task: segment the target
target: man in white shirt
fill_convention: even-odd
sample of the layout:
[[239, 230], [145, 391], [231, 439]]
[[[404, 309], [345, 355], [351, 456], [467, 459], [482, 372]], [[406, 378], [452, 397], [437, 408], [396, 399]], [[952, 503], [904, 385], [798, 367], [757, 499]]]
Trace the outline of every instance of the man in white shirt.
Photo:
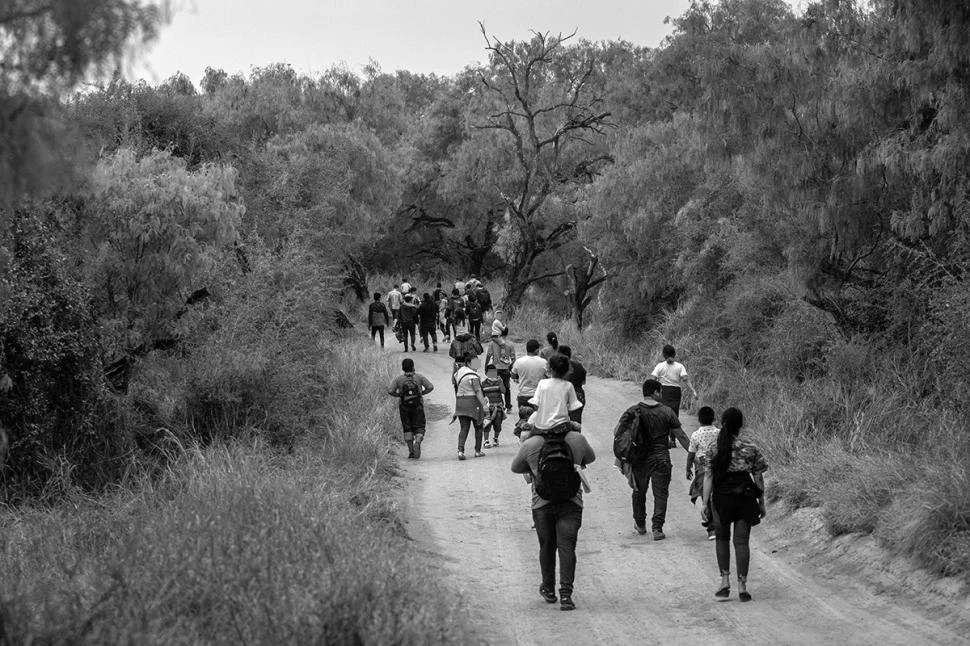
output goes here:
[[387, 303], [389, 308], [390, 308], [392, 320], [398, 320], [399, 318], [401, 306], [402, 306], [403, 296], [402, 292], [398, 290], [398, 286], [396, 283], [387, 295]]
[[530, 339], [526, 345], [527, 356], [518, 358], [512, 365], [511, 372], [511, 378], [518, 383], [517, 401], [518, 406], [529, 405], [529, 401], [535, 394], [539, 381], [546, 377], [547, 361], [537, 354], [541, 344], [538, 340]]

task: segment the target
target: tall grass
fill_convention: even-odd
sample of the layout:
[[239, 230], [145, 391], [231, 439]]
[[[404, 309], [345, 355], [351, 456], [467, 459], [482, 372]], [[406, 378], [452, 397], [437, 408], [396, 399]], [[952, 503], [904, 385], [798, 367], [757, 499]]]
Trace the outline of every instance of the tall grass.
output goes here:
[[415, 551], [404, 531], [396, 504], [397, 470], [392, 452], [400, 431], [384, 389], [393, 371], [386, 357], [368, 344], [334, 332], [326, 321], [335, 300], [317, 289], [321, 277], [308, 274], [298, 262], [263, 263], [256, 258], [257, 275], [201, 318], [195, 340], [182, 357], [154, 357], [142, 364], [134, 378], [132, 397], [147, 418], [164, 425], [148, 437], [167, 452], [168, 464], [155, 471], [134, 469], [108, 496], [64, 495], [56, 506], [4, 510], [0, 516], [0, 643], [270, 643], [413, 644], [462, 642], [463, 629], [453, 595], [437, 583], [435, 566]]

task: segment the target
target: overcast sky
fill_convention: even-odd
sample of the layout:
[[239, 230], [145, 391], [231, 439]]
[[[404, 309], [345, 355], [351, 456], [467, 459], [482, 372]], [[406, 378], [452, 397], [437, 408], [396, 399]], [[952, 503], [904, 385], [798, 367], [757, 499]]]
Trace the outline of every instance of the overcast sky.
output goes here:
[[488, 32], [506, 40], [529, 38], [529, 29], [566, 33], [578, 30], [577, 36], [595, 41], [622, 39], [646, 46], [657, 46], [672, 28], [663, 19], [682, 15], [691, 0], [488, 0], [479, 2], [451, 0], [174, 0], [176, 13], [156, 44], [142, 54], [132, 73], [154, 84], [181, 70], [197, 84], [207, 66], [247, 74], [254, 68], [278, 62], [288, 63], [302, 73], [317, 74], [336, 64], [345, 64], [356, 73], [373, 58], [384, 71], [407, 70], [420, 73], [454, 74], [470, 63], [484, 60], [483, 40], [476, 21], [483, 21]]

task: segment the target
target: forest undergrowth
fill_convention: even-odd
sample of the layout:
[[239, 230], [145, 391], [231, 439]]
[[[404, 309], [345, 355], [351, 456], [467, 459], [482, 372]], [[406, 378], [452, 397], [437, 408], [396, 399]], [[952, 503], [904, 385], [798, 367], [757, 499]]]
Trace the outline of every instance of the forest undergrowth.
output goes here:
[[153, 445], [166, 455], [132, 460], [126, 476], [100, 491], [85, 490], [65, 475], [53, 496], [0, 510], [0, 643], [129, 643], [152, 644], [249, 643], [417, 644], [461, 642], [456, 598], [429, 574], [431, 564], [412, 550], [397, 508], [398, 469], [392, 450], [399, 429], [391, 406], [376, 406], [392, 373], [388, 360], [357, 336], [337, 333], [328, 322], [333, 300], [299, 260], [291, 259], [266, 272], [256, 261], [255, 278], [235, 288], [233, 297], [199, 315], [197, 342], [181, 356], [160, 355], [147, 358], [133, 377], [130, 399], [157, 427]]

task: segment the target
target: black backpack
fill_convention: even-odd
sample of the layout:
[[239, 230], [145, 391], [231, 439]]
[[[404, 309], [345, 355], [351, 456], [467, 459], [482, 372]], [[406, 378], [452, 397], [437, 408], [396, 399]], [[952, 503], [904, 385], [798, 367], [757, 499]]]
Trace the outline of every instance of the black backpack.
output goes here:
[[541, 498], [550, 502], [557, 503], [569, 501], [578, 494], [581, 484], [581, 479], [575, 468], [572, 451], [565, 439], [565, 432], [546, 436], [538, 457], [538, 468], [534, 480], [535, 493]]
[[490, 294], [486, 288], [482, 286], [482, 288], [478, 290], [478, 300], [483, 310], [488, 310], [492, 309], [492, 302]]
[[401, 406], [405, 408], [417, 408], [422, 402], [421, 387], [412, 376], [408, 376], [401, 388]]
[[642, 461], [647, 454], [650, 446], [645, 443], [644, 436], [641, 430], [640, 417], [640, 405], [638, 404], [627, 409], [621, 416], [614, 430], [613, 452], [616, 458], [622, 461], [633, 463]]
[[469, 301], [467, 309], [468, 313], [468, 317], [470, 321], [482, 321], [482, 309], [480, 304], [475, 300]]

